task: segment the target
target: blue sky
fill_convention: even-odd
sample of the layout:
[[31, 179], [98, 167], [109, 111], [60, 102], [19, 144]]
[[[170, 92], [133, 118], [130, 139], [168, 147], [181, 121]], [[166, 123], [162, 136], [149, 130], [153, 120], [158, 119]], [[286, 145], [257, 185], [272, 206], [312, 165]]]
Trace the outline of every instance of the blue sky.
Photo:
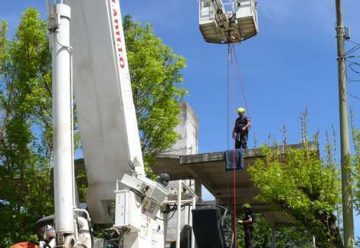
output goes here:
[[[269, 134], [281, 140], [281, 127], [286, 125], [289, 143], [296, 143], [300, 141], [300, 114], [307, 106], [309, 113], [309, 134], [319, 129], [322, 133], [326, 130], [331, 131], [332, 125], [338, 130], [338, 95], [336, 53], [334, 1], [298, 1], [279, 0], [275, 1], [258, 1], [260, 33], [256, 37], [246, 41], [237, 47], [240, 69], [252, 122], [252, 127], [249, 143], [251, 147], [254, 143], [254, 133], [258, 144], [267, 142]], [[187, 1], [171, 0], [162, 2], [151, 0], [122, 1], [123, 13], [132, 15], [135, 20], [151, 23], [156, 33], [172, 48], [187, 59], [187, 67], [184, 71], [185, 81], [184, 85], [189, 91], [188, 100], [198, 115], [200, 122], [200, 151], [204, 152], [222, 150], [227, 147], [226, 50], [226, 46], [209, 44], [204, 42], [198, 28], [198, 16], [196, 0]], [[360, 1], [347, 1], [344, 9], [346, 24], [352, 28], [352, 40], [360, 42], [360, 27], [355, 25], [359, 18], [356, 13], [360, 8]], [[236, 82], [235, 90], [230, 93], [230, 126], [236, 116], [235, 108], [243, 104], [240, 91], [240, 83]], [[360, 83], [349, 86], [349, 92], [360, 96]], [[358, 108], [359, 100], [349, 98], [351, 105], [356, 113], [360, 113]]]
[[[255, 135], [257, 145], [268, 142], [269, 135], [281, 141], [282, 137], [280, 129], [285, 125], [287, 129], [287, 138], [289, 143], [298, 143], [300, 139], [300, 115], [306, 107], [309, 112], [309, 135], [320, 129], [321, 141], [325, 139], [324, 131], [330, 131], [333, 125], [339, 142], [338, 88], [337, 73], [335, 27], [335, 1], [313, 0], [294, 1], [282, 0], [262, 1], [258, 0], [259, 25], [260, 31], [258, 35], [237, 46], [237, 56], [240, 62], [240, 71], [252, 123], [249, 145], [253, 147]], [[199, 148], [201, 152], [220, 151], [226, 149], [231, 141], [226, 138], [236, 116], [235, 109], [242, 104], [239, 81], [232, 83], [229, 101], [229, 119], [227, 118], [226, 77], [226, 46], [205, 43], [199, 31], [198, 22], [198, 4], [196, 0], [132, 0], [130, 1], [121, 1], [123, 15], [128, 14], [138, 21], [152, 24], [156, 34], [177, 53], [183, 55], [187, 60], [187, 67], [182, 71], [185, 79], [184, 87], [190, 92], [186, 98], [195, 111], [199, 119]], [[0, 0], [0, 19], [8, 19], [10, 26], [10, 34], [13, 34], [22, 12], [27, 7], [38, 7], [45, 17], [45, 0], [14, 0], [10, 1]], [[351, 48], [355, 42], [360, 43], [360, 0], [344, 0], [344, 24], [351, 28], [351, 42], [347, 42], [347, 49]], [[360, 127], [360, 82], [348, 82], [348, 93], [359, 98], [349, 97], [349, 103], [355, 114], [355, 124]], [[360, 74], [349, 73], [349, 77], [360, 80]], [[359, 227], [356, 235], [360, 235]], [[353, 54], [360, 56], [360, 52]]]
[[[253, 146], [255, 138], [257, 145], [268, 142], [270, 134], [272, 139], [282, 140], [281, 127], [286, 126], [288, 143], [298, 143], [301, 138], [300, 114], [307, 108], [309, 113], [309, 137], [319, 129], [322, 145], [325, 141], [325, 130], [332, 134], [332, 126], [335, 130], [337, 147], [339, 143], [338, 89], [335, 29], [335, 1], [313, 1], [309, 0], [297, 1], [282, 0], [266, 1], [258, 0], [259, 25], [260, 31], [257, 36], [237, 46], [237, 56], [240, 62], [240, 71], [252, 122], [252, 127], [248, 145]], [[152, 24], [156, 34], [177, 53], [183, 55], [187, 60], [187, 67], [183, 71], [185, 79], [184, 87], [190, 91], [186, 99], [197, 113], [200, 122], [199, 139], [200, 152], [222, 151], [233, 144], [228, 139], [227, 131], [231, 130], [233, 121], [236, 117], [235, 108], [244, 104], [242, 100], [240, 82], [231, 83], [231, 91], [229, 95], [229, 117], [227, 121], [226, 64], [227, 46], [205, 43], [198, 28], [198, 4], [196, 0], [185, 1], [175, 0], [160, 1], [152, 0], [121, 1], [123, 14], [128, 14], [138, 21]], [[346, 43], [347, 50], [354, 46], [353, 42], [360, 43], [360, 17], [358, 13], [360, 9], [360, 0], [344, 0], [344, 25], [351, 28], [351, 41]], [[349, 104], [355, 115], [355, 125], [359, 127], [360, 113], [360, 82], [348, 82]], [[360, 236], [360, 221], [357, 215], [355, 224], [356, 228], [356, 236]], [[360, 80], [360, 74], [348, 72], [350, 78]]]

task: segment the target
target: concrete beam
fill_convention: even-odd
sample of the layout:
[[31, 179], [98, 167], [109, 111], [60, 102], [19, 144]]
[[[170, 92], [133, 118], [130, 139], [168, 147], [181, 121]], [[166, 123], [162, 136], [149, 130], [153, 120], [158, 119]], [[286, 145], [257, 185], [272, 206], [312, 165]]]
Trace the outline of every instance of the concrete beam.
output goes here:
[[[259, 192], [251, 180], [247, 170], [256, 160], [264, 158], [264, 154], [262, 152], [262, 148], [251, 149], [243, 150], [245, 169], [234, 172], [225, 170], [225, 165], [224, 152], [218, 152], [188, 155], [174, 157], [169, 155], [160, 155], [157, 159], [157, 163], [152, 167], [156, 173], [165, 172], [169, 173], [172, 180], [183, 179], [195, 179], [203, 184], [216, 198], [217, 203], [226, 207], [228, 203], [232, 201], [234, 184], [232, 186], [232, 181], [233, 173], [235, 173], [236, 180], [235, 191], [236, 189], [237, 209], [238, 214], [242, 214], [242, 210], [241, 205], [246, 202], [251, 204], [254, 212], [264, 214], [265, 218], [274, 226], [292, 223], [292, 219], [280, 212], [272, 209], [272, 207], [261, 202], [254, 198]], [[304, 144], [293, 144], [282, 148], [284, 149], [302, 149]], [[318, 147], [313, 143], [309, 145], [309, 149], [316, 151]]]

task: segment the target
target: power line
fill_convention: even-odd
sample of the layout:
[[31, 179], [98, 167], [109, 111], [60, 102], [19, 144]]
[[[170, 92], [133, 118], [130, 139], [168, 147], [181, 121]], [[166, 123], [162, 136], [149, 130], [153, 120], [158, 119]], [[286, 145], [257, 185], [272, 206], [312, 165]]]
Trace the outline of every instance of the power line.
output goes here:
[[[348, 63], [347, 69], [348, 67], [353, 73], [360, 74], [360, 63], [356, 62], [352, 62]], [[350, 78], [347, 74], [347, 72], [345, 76], [346, 78], [349, 82], [360, 82], [360, 79], [358, 79]]]
[[358, 43], [350, 39], [346, 40], [356, 45], [359, 45], [360, 43]]
[[347, 93], [347, 94], [355, 99], [360, 101], [360, 97], [357, 96], [350, 93]]
[[360, 49], [360, 43], [359, 43], [352, 41], [350, 41], [356, 45], [350, 49], [346, 52], [345, 52], [344, 56], [345, 54], [345, 56], [350, 54], [354, 52], [359, 49]]
[[347, 77], [348, 82], [353, 83], [359, 83], [360, 81], [360, 79], [356, 80], [358, 79], [354, 79]]
[[[352, 63], [348, 63], [350, 64], [348, 65], [351, 70], [355, 73], [359, 74], [360, 73], [360, 63], [356, 62], [350, 62]], [[355, 65], [357, 67], [359, 67], [359, 70], [354, 69]]]

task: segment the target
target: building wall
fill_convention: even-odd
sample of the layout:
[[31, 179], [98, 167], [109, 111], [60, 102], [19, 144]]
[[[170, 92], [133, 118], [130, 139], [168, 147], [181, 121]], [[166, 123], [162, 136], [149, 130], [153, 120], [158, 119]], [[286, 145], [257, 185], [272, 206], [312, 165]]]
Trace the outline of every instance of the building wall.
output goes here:
[[167, 153], [181, 155], [187, 155], [194, 154], [198, 153], [198, 119], [195, 113], [191, 107], [187, 102], [181, 103], [181, 113], [179, 114], [180, 124], [175, 128], [176, 132], [180, 135], [180, 138]]
[[[181, 112], [179, 115], [180, 123], [175, 129], [180, 136], [180, 138], [172, 148], [167, 152], [168, 154], [185, 155], [198, 154], [198, 129], [199, 125], [197, 116], [191, 107], [188, 103], [185, 102], [181, 104]], [[167, 229], [166, 242], [175, 242], [177, 235], [176, 231], [177, 225], [177, 213], [175, 213], [172, 218], [168, 222]], [[190, 208], [186, 207], [181, 210], [181, 231], [185, 225], [190, 225], [189, 220]], [[171, 181], [168, 187], [171, 191], [177, 188], [178, 181]], [[195, 190], [195, 184], [194, 180], [186, 180], [186, 183], [191, 186], [192, 189]], [[172, 212], [168, 215], [171, 216]]]

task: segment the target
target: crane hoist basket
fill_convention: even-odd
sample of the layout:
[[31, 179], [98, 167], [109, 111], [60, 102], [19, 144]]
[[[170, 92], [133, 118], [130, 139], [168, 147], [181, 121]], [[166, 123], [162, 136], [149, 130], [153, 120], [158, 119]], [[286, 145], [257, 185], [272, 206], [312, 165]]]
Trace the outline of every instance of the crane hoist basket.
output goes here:
[[243, 41], [256, 35], [258, 31], [258, 25], [256, 5], [256, 0], [199, 0], [199, 27], [206, 42], [223, 44], [230, 43], [237, 43]]

